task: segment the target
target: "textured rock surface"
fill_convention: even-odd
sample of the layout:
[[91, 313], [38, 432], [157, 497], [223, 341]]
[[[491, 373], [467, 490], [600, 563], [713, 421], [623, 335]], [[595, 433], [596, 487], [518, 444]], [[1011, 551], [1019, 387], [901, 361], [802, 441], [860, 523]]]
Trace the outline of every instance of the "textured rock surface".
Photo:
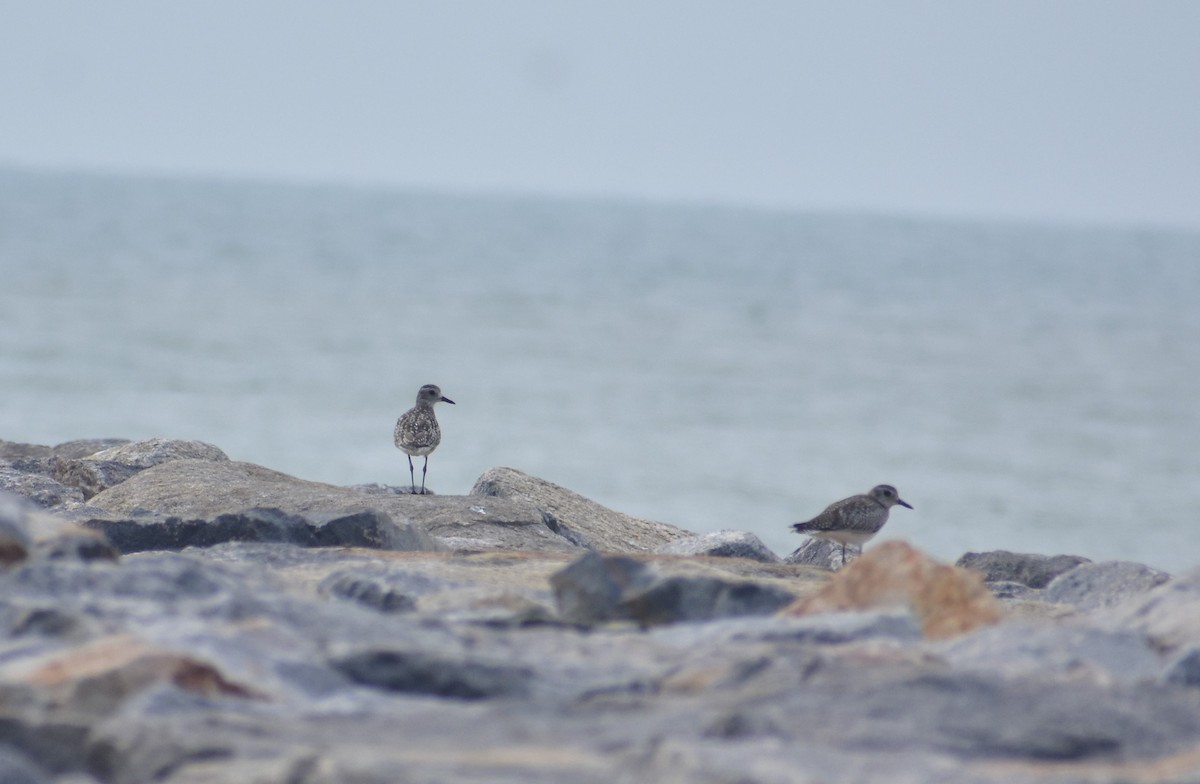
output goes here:
[[8, 493], [0, 491], [0, 567], [22, 561], [27, 557], [32, 546], [32, 540], [28, 530], [28, 512], [22, 499]]
[[[783, 559], [786, 563], [810, 565], [832, 570], [838, 570], [844, 565], [841, 546], [834, 542], [811, 538], [807, 538], [798, 548]], [[857, 558], [859, 554], [856, 548], [847, 547], [845, 564]]]
[[226, 461], [180, 459], [151, 467], [90, 499], [89, 506], [101, 510], [107, 523], [94, 523], [104, 528], [144, 519], [146, 511], [185, 521], [203, 520], [214, 521], [226, 515], [239, 515], [250, 509], [271, 508], [312, 521], [322, 518], [339, 518], [374, 511], [387, 516], [400, 529], [410, 526], [438, 539], [445, 547], [458, 550], [514, 549], [575, 551], [579, 547], [554, 531], [545, 514], [531, 504], [520, 500], [463, 496], [420, 496], [370, 492], [302, 480], [249, 463]]
[[[135, 474], [148, 468], [175, 460], [195, 460], [228, 461], [226, 454], [215, 446], [200, 441], [153, 438], [144, 440], [120, 443], [78, 458], [67, 458], [57, 454], [51, 473], [53, 478], [65, 484], [79, 489], [85, 500], [125, 481]], [[81, 445], [78, 449], [64, 450], [67, 455], [88, 448]]]
[[671, 541], [693, 536], [691, 532], [667, 524], [640, 519], [614, 511], [561, 486], [507, 467], [489, 469], [475, 483], [470, 495], [523, 500], [552, 515], [566, 536], [581, 545], [605, 552], [650, 552]]
[[1122, 561], [1103, 562], [1083, 564], [1056, 577], [1045, 589], [1044, 597], [1046, 601], [1071, 604], [1086, 610], [1115, 605], [1145, 592], [1167, 581], [1170, 576], [1166, 573], [1137, 563]]
[[1071, 555], [1048, 556], [996, 550], [981, 553], [971, 552], [964, 554], [956, 563], [957, 567], [972, 569], [981, 573], [986, 582], [1008, 582], [1017, 583], [1036, 589], [1045, 588], [1054, 578], [1084, 563], [1090, 563], [1089, 559]]
[[570, 622], [584, 625], [612, 621], [632, 621], [643, 626], [751, 615], [768, 615], [788, 605], [797, 598], [796, 589], [782, 585], [743, 580], [733, 580], [712, 574], [663, 574], [652, 566], [634, 558], [623, 556], [605, 556], [589, 552], [550, 578], [561, 617]]
[[385, 513], [374, 510], [344, 513], [311, 513], [306, 517], [286, 513], [276, 508], [256, 508], [219, 515], [211, 520], [188, 520], [160, 515], [136, 515], [128, 519], [84, 518], [83, 525], [102, 534], [121, 552], [127, 553], [151, 550], [173, 550], [196, 546], [205, 547], [231, 541], [258, 542], [283, 542], [308, 547], [331, 546], [372, 547], [401, 550], [441, 550], [440, 544], [423, 529], [409, 523], [397, 524]]
[[655, 552], [663, 554], [746, 558], [764, 562], [778, 562], [782, 560], [762, 542], [760, 538], [751, 533], [731, 530], [723, 530], [674, 540], [658, 547]]
[[32, 470], [23, 470], [22, 462], [16, 463], [0, 463], [0, 491], [21, 496], [40, 506], [48, 508], [72, 502], [81, 502], [84, 498], [83, 493], [78, 488], [67, 485], [45, 474]]
[[1096, 622], [1110, 628], [1127, 628], [1146, 634], [1157, 646], [1166, 651], [1173, 652], [1188, 646], [1200, 646], [1200, 567], [1111, 607], [1102, 607], [1091, 614]]

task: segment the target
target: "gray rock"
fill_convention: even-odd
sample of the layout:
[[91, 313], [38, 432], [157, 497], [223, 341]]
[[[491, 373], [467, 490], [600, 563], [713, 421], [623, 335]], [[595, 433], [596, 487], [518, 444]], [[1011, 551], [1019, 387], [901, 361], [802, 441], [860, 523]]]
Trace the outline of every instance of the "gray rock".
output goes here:
[[647, 588], [654, 582], [655, 576], [647, 565], [630, 557], [618, 556], [604, 556], [590, 551], [550, 578], [560, 615], [569, 622], [585, 625], [620, 620], [634, 620], [630, 611], [622, 602], [625, 598]]
[[1046, 587], [1043, 597], [1045, 601], [1073, 604], [1081, 609], [1088, 610], [1115, 605], [1129, 598], [1146, 592], [1170, 579], [1170, 575], [1138, 563], [1122, 561], [1108, 561], [1083, 564], [1058, 576]]
[[762, 615], [774, 613], [796, 600], [795, 594], [774, 585], [696, 575], [661, 576], [652, 568], [631, 558], [619, 556], [604, 556], [590, 552], [550, 578], [561, 617], [571, 623], [588, 624], [609, 621], [633, 621], [644, 626], [690, 621], [701, 621], [745, 615]]
[[[169, 461], [186, 460], [229, 461], [224, 452], [213, 445], [198, 441], [153, 438], [139, 441], [121, 442], [78, 458], [57, 457], [52, 472], [53, 478], [67, 485], [78, 488], [86, 501], [99, 493], [125, 481], [138, 472]], [[81, 445], [73, 449], [63, 449], [65, 455], [87, 450], [88, 446]]]
[[0, 461], [8, 462], [26, 459], [49, 459], [52, 455], [52, 449], [48, 446], [7, 441], [0, 438]]
[[319, 584], [319, 590], [322, 594], [349, 600], [385, 613], [407, 612], [416, 609], [416, 602], [412, 597], [398, 590], [381, 577], [361, 575], [345, 571], [333, 573]]
[[103, 462], [108, 461], [143, 469], [149, 468], [169, 461], [185, 459], [189, 460], [228, 461], [228, 456], [218, 447], [201, 441], [160, 438], [151, 438], [135, 441], [125, 442], [93, 453], [87, 456], [91, 459]]
[[85, 501], [99, 493], [126, 480], [143, 469], [136, 466], [110, 461], [103, 461], [90, 458], [68, 460], [57, 460], [51, 470], [51, 476], [57, 481], [75, 490], [80, 495], [80, 500]]
[[103, 510], [110, 520], [137, 520], [140, 513], [150, 512], [186, 520], [214, 520], [225, 514], [239, 514], [248, 508], [269, 507], [319, 523], [321, 518], [340, 520], [367, 512], [387, 515], [401, 531], [410, 526], [435, 537], [452, 550], [475, 551], [504, 549], [534, 551], [573, 551], [579, 548], [552, 530], [544, 513], [529, 503], [514, 500], [465, 496], [433, 496], [380, 494], [302, 480], [249, 463], [180, 459], [154, 466], [91, 498], [90, 506]]
[[819, 614], [800, 618], [788, 617], [750, 617], [724, 618], [701, 624], [679, 624], [653, 628], [646, 633], [655, 639], [690, 648], [709, 648], [724, 643], [732, 643], [740, 646], [757, 643], [802, 643], [821, 646], [850, 644], [884, 640], [918, 643], [923, 639], [920, 624], [910, 612], [840, 612]]
[[90, 456], [98, 452], [131, 443], [130, 439], [114, 438], [102, 438], [100, 439], [79, 439], [57, 444], [52, 448], [51, 453], [54, 457], [65, 460], [77, 459]]
[[1127, 602], [1093, 614], [1094, 621], [1112, 628], [1131, 629], [1144, 633], [1151, 638], [1160, 649], [1171, 652], [1200, 645], [1200, 568], [1196, 568], [1166, 582]]
[[[834, 542], [809, 538], [784, 559], [784, 563], [810, 565], [832, 570], [840, 569], [843, 565], [841, 545]], [[847, 563], [859, 554], [857, 548], [847, 547], [846, 556]]]
[[1158, 653], [1144, 635], [1127, 631], [1109, 631], [1085, 627], [1012, 621], [1001, 625], [986, 627], [956, 639], [930, 644], [929, 648], [955, 666], [1015, 676], [1051, 675], [1075, 676], [1084, 674], [1103, 679], [1134, 682], [1155, 680], [1162, 667]]
[[1200, 688], [1200, 647], [1192, 647], [1177, 656], [1168, 664], [1163, 673], [1162, 679], [1165, 684], [1178, 685], [1195, 688]]
[[1018, 600], [1033, 600], [1040, 599], [1042, 592], [1023, 583], [1002, 580], [987, 582], [987, 587], [997, 599]]
[[782, 560], [764, 544], [759, 537], [751, 533], [732, 530], [723, 530], [674, 540], [656, 548], [655, 553], [673, 555], [729, 557], [746, 558], [763, 562], [778, 562]]
[[968, 552], [958, 559], [956, 566], [981, 572], [987, 582], [1013, 582], [1037, 589], [1045, 588], [1054, 578], [1082, 564], [1091, 563], [1089, 559], [1080, 556], [1066, 555], [1045, 556], [1036, 554], [1016, 553], [1003, 550], [982, 552]]
[[13, 464], [0, 463], [0, 491], [6, 492], [21, 496], [42, 507], [49, 508], [72, 502], [83, 502], [83, 495], [80, 490], [62, 483], [44, 474], [15, 469]]
[[28, 512], [25, 500], [6, 492], [0, 491], [0, 567], [22, 561], [27, 557], [32, 546], [32, 541], [28, 531]]
[[450, 657], [437, 653], [388, 649], [356, 652], [331, 661], [332, 666], [358, 684], [389, 691], [422, 694], [468, 700], [526, 695], [534, 675], [532, 669], [503, 662], [482, 660], [477, 657]]
[[126, 519], [89, 518], [82, 521], [84, 526], [100, 532], [121, 552], [128, 553], [155, 550], [178, 550], [187, 547], [204, 547], [232, 541], [289, 543], [307, 547], [334, 546], [367, 547], [401, 550], [435, 550], [440, 545], [428, 534], [408, 523], [396, 524], [384, 513], [371, 509], [346, 514], [316, 513], [310, 519], [273, 508], [255, 508], [238, 512], [219, 515], [212, 520], [187, 520], [159, 515], [136, 515]]
[[605, 552], [652, 552], [660, 546], [674, 540], [692, 536], [691, 532], [667, 524], [640, 519], [614, 511], [561, 486], [508, 467], [499, 467], [487, 470], [475, 483], [469, 495], [523, 500], [546, 512], [553, 517], [563, 536], [571, 538], [573, 532], [576, 542], [586, 542], [588, 547]]

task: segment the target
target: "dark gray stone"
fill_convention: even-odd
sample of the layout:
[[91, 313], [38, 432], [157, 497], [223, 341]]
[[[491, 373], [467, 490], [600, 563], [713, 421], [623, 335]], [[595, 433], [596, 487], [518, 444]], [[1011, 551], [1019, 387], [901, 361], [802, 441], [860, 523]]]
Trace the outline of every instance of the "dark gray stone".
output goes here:
[[325, 579], [318, 587], [322, 594], [356, 602], [364, 606], [386, 613], [406, 612], [416, 609], [416, 603], [413, 598], [397, 590], [383, 579], [377, 577], [360, 575], [347, 572], [336, 572]]
[[688, 621], [700, 621], [744, 615], [761, 615], [773, 613], [795, 600], [795, 595], [781, 588], [747, 581], [741, 582], [712, 577], [684, 575], [660, 576], [654, 570], [637, 560], [621, 556], [604, 556], [590, 552], [551, 577], [560, 616], [570, 623], [589, 624], [610, 621], [632, 621], [645, 626]]
[[104, 535], [120, 552], [127, 553], [155, 550], [176, 550], [188, 547], [206, 547], [230, 541], [287, 543], [308, 547], [340, 546], [378, 548], [397, 550], [435, 550], [440, 546], [431, 536], [410, 524], [396, 525], [387, 514], [374, 510], [363, 510], [346, 513], [312, 513], [306, 517], [271, 508], [254, 508], [235, 513], [221, 514], [211, 520], [188, 520], [156, 514], [145, 514], [122, 519], [80, 517], [81, 524]]
[[393, 550], [419, 550], [428, 551], [444, 549], [427, 531], [408, 522], [397, 523], [386, 513], [372, 508], [358, 511], [340, 512], [315, 512], [304, 515], [313, 532], [313, 545], [320, 546], [364, 547]]
[[629, 609], [621, 604], [624, 598], [649, 586], [655, 580], [650, 568], [638, 560], [623, 556], [603, 556], [594, 552], [589, 552], [552, 576], [550, 582], [554, 592], [560, 615], [570, 623], [589, 624], [621, 620], [634, 620]]
[[363, 685], [395, 692], [414, 693], [469, 700], [526, 695], [534, 674], [530, 668], [469, 658], [454, 658], [422, 651], [384, 650], [369, 650], [343, 656], [331, 662], [332, 666], [355, 682]]
[[1163, 674], [1162, 679], [1165, 684], [1178, 685], [1194, 688], [1200, 688], [1200, 647], [1194, 647], [1184, 651], [1168, 664]]
[[968, 552], [958, 559], [956, 566], [981, 572], [986, 582], [1013, 582], [1037, 589], [1045, 588], [1054, 578], [1082, 564], [1091, 563], [1089, 559], [1080, 556], [1068, 555], [1045, 556], [1036, 554], [1016, 553], [1003, 550], [982, 552]]
[[0, 739], [0, 781], [4, 784], [51, 784], [52, 780], [47, 773], [34, 764], [23, 754], [10, 747], [3, 745], [4, 740]]
[[750, 615], [771, 615], [796, 600], [796, 595], [781, 588], [753, 582], [739, 582], [709, 577], [676, 575], [656, 580], [642, 590], [630, 593], [622, 599], [620, 606], [632, 620], [644, 626], [693, 621], [701, 621]]
[[782, 560], [754, 534], [742, 531], [730, 530], [723, 530], [670, 541], [657, 548], [655, 552], [662, 554], [692, 556], [707, 556], [744, 558], [769, 563], [778, 562]]
[[1112, 606], [1146, 592], [1170, 579], [1170, 575], [1139, 563], [1123, 561], [1108, 561], [1083, 564], [1057, 577], [1046, 587], [1043, 597], [1046, 601], [1072, 604], [1085, 610]]

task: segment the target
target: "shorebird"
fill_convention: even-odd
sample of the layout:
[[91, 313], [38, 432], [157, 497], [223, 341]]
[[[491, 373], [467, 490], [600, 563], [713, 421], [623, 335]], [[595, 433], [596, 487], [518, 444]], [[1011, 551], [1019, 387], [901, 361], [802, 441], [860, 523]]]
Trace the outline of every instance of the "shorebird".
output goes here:
[[890, 508], [898, 504], [912, 510], [911, 505], [900, 498], [896, 489], [892, 486], [884, 484], [874, 487], [868, 494], [856, 495], [833, 503], [817, 516], [809, 521], [794, 523], [791, 527], [797, 532], [814, 538], [840, 543], [842, 548], [842, 562], [845, 563], [846, 544], [862, 545], [875, 536], [887, 521]]
[[394, 429], [394, 444], [407, 454], [410, 470], [410, 480], [413, 494], [417, 492], [415, 484], [415, 471], [412, 460], [413, 455], [425, 457], [422, 473], [421, 494], [425, 494], [425, 480], [429, 455], [440, 445], [441, 433], [434, 411], [434, 404], [438, 402], [455, 403], [444, 396], [437, 385], [425, 384], [418, 392], [415, 406], [400, 416]]

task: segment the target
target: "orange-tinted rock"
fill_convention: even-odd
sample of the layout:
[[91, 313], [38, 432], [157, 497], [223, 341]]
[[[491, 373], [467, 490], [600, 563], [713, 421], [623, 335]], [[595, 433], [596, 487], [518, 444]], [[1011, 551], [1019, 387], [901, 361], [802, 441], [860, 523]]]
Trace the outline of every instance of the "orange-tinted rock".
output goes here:
[[107, 711], [126, 698], [156, 683], [169, 682], [184, 690], [208, 696], [262, 697], [253, 690], [229, 680], [213, 665], [182, 652], [161, 648], [129, 635], [117, 635], [99, 639], [70, 650], [48, 654], [30, 662], [22, 662], [0, 671], [0, 680], [17, 681], [49, 690], [59, 704], [69, 704], [85, 710]]
[[980, 626], [998, 622], [1003, 616], [1002, 607], [986, 588], [979, 574], [938, 562], [920, 550], [904, 542], [890, 541], [877, 545], [835, 575], [827, 586], [812, 596], [799, 600], [780, 612], [785, 615], [800, 616], [824, 612], [907, 607], [916, 615], [927, 638], [943, 638], [955, 636]]

